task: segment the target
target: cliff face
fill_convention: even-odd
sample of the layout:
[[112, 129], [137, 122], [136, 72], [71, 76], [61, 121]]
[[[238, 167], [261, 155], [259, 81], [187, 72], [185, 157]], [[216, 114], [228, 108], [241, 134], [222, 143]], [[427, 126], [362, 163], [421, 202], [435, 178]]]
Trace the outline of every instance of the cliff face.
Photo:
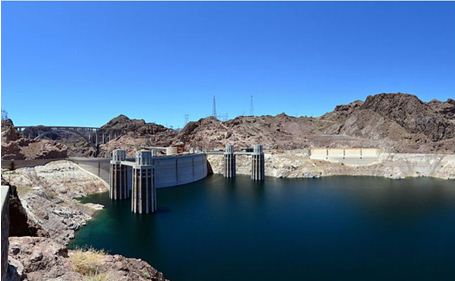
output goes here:
[[44, 159], [63, 158], [67, 157], [67, 147], [64, 145], [55, 141], [45, 140], [34, 140], [23, 138], [15, 129], [12, 120], [8, 119], [6, 120], [2, 120], [2, 159], [7, 160], [11, 159], [20, 160]]
[[[28, 225], [38, 225], [42, 233], [48, 233], [39, 236], [49, 236], [61, 244], [66, 244], [74, 235], [74, 231], [78, 229], [87, 222], [98, 208], [89, 204], [81, 204], [74, 199], [91, 193], [107, 191], [108, 187], [103, 181], [84, 171], [75, 164], [67, 161], [55, 161], [42, 166], [38, 166], [31, 168], [22, 168], [11, 171], [2, 170], [2, 178], [17, 190], [17, 194], [20, 199], [21, 205], [18, 209], [18, 213], [25, 213], [20, 209], [24, 209], [27, 217]], [[16, 233], [18, 236], [25, 235], [24, 231]]]

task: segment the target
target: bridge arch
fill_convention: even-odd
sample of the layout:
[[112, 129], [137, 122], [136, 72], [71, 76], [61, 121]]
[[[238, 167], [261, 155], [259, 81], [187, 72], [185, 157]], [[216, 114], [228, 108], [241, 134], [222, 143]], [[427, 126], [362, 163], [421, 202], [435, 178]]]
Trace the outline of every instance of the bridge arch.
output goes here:
[[[48, 135], [50, 135], [56, 132], [61, 131], [68, 132], [79, 136], [97, 152], [98, 148], [98, 146], [97, 148], [98, 143], [96, 140], [94, 144], [86, 135], [85, 135], [77, 130], [69, 128], [52, 128], [51, 130], [43, 132], [39, 134], [34, 139], [34, 140], [38, 140]], [[95, 136], [97, 139], [97, 132], [95, 132]]]

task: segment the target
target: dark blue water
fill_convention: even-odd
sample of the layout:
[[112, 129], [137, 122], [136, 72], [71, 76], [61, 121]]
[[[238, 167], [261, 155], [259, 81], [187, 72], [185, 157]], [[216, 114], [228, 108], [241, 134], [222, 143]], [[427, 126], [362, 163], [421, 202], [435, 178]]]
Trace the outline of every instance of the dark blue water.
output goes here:
[[142, 258], [164, 273], [166, 277], [176, 281], [191, 280], [423, 280], [455, 280], [455, 182], [431, 179], [394, 180], [366, 177], [331, 177], [320, 179], [293, 180], [269, 178], [262, 184], [254, 184], [248, 177], [240, 176], [234, 181], [225, 180], [222, 176], [212, 176], [202, 181], [179, 187], [158, 190], [159, 212], [153, 215], [135, 215], [131, 213], [129, 201], [117, 202], [110, 201], [107, 193], [84, 198], [85, 202], [101, 203], [106, 207], [96, 218], [78, 232], [72, 247], [91, 246], [130, 257]]

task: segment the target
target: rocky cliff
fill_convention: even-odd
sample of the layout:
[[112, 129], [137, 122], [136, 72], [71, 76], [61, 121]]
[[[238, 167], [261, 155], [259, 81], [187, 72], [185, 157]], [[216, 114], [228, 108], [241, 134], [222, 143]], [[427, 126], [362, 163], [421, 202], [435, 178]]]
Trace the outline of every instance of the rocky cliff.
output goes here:
[[55, 141], [47, 140], [33, 140], [25, 138], [15, 130], [12, 120], [8, 119], [6, 120], [2, 120], [1, 124], [2, 124], [1, 128], [2, 136], [1, 153], [2, 159], [7, 160], [13, 159], [18, 160], [46, 159], [63, 158], [67, 157], [67, 148], [65, 145]]

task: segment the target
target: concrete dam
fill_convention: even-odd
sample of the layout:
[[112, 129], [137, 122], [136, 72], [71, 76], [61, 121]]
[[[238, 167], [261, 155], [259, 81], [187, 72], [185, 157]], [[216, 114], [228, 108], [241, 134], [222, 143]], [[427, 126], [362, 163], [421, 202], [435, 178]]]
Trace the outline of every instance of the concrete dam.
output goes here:
[[[185, 184], [200, 180], [204, 178], [208, 175], [208, 171], [206, 155], [203, 153], [196, 153], [194, 154], [184, 154], [172, 156], [160, 156], [154, 158], [155, 172], [155, 184], [156, 188], [160, 188], [176, 186]], [[110, 183], [111, 158], [85, 158], [73, 157], [68, 159], [77, 164], [82, 168], [103, 179], [106, 183]], [[131, 179], [132, 167], [127, 164], [127, 179], [128, 189], [131, 190]], [[125, 158], [125, 161], [130, 162], [134, 161], [134, 158]]]
[[[112, 152], [112, 158], [109, 163], [110, 198], [113, 200], [124, 200], [131, 197], [131, 211], [134, 213], [145, 214], [154, 213], [157, 209], [156, 189], [160, 188], [180, 185], [190, 183], [205, 178], [208, 173], [208, 165], [206, 153], [196, 153], [180, 154], [168, 156], [156, 156], [156, 149], [144, 149], [137, 152], [134, 161], [126, 160], [126, 151], [122, 149], [117, 149]], [[264, 156], [262, 145], [255, 145], [252, 153], [245, 153], [251, 155], [252, 162], [252, 170], [251, 179], [254, 181], [263, 181], [265, 176]], [[235, 177], [235, 153], [232, 145], [227, 145], [224, 153], [225, 173], [225, 178], [231, 178]], [[97, 173], [102, 174], [101, 166], [98, 166]], [[167, 153], [171, 150], [166, 149]]]

